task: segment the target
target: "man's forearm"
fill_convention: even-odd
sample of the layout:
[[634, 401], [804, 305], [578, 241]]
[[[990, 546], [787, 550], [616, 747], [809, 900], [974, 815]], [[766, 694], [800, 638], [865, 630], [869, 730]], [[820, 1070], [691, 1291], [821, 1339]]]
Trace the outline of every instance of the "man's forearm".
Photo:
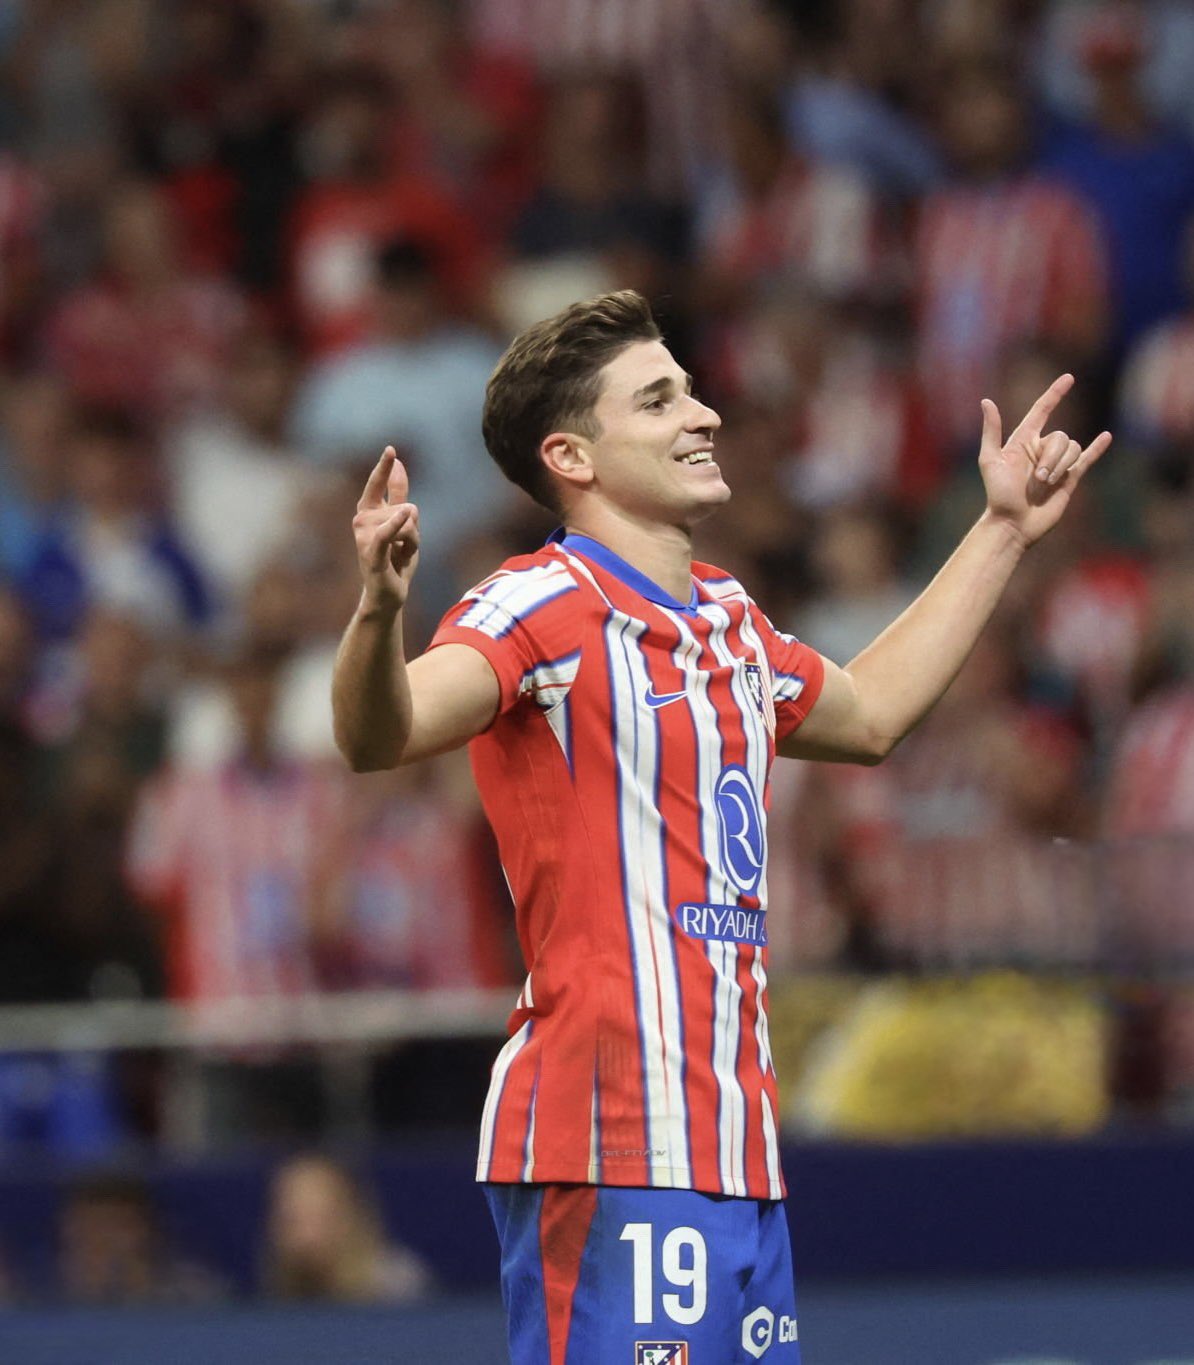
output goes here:
[[411, 732], [412, 704], [404, 653], [401, 610], [369, 608], [362, 600], [344, 633], [335, 661], [332, 692], [335, 741], [354, 771], [372, 771], [397, 766]]
[[870, 732], [881, 738], [881, 751], [889, 751], [924, 717], [949, 686], [973, 648], [1000, 599], [1024, 551], [1024, 541], [1015, 528], [984, 513], [922, 594], [873, 642], [845, 667], [856, 687], [859, 705]]

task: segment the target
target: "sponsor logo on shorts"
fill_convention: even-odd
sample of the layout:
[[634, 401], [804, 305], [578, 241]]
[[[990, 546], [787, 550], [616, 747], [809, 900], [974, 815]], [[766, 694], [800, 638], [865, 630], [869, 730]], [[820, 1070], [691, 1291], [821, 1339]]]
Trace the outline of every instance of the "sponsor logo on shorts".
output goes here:
[[634, 1365], [689, 1365], [688, 1342], [672, 1342], [654, 1341], [652, 1342], [635, 1342], [635, 1350]]
[[798, 1340], [797, 1319], [784, 1315], [776, 1316], [768, 1307], [761, 1306], [744, 1318], [742, 1324], [742, 1347], [748, 1354], [757, 1359], [762, 1357], [775, 1340], [781, 1343], [790, 1343]]
[[679, 926], [691, 937], [763, 945], [768, 943], [763, 909], [746, 909], [734, 906], [694, 903], [683, 903], [675, 911]]

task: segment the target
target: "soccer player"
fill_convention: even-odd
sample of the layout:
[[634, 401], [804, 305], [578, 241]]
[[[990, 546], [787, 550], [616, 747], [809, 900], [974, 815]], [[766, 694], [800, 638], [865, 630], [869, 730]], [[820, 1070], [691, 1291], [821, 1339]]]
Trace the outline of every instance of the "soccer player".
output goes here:
[[333, 690], [337, 743], [357, 771], [416, 761], [467, 743], [509, 883], [528, 972], [483, 1110], [478, 1170], [497, 1226], [513, 1365], [719, 1365], [800, 1358], [766, 1010], [766, 810], [770, 764], [778, 756], [877, 763], [928, 711], [962, 665], [1024, 551], [1059, 519], [1078, 481], [1111, 442], [1105, 432], [1087, 447], [1045, 427], [1073, 378], [1058, 378], [1004, 443], [996, 405], [984, 400], [980, 464], [987, 494], [986, 511], [924, 593], [845, 669], [777, 630], [732, 576], [691, 559], [692, 528], [731, 496], [713, 453], [720, 417], [696, 397], [639, 294], [622, 290], [573, 306], [517, 337], [488, 382], [483, 424], [487, 448], [505, 474], [563, 522], [540, 551], [507, 561], [448, 612], [424, 655], [405, 662], [401, 620], [418, 560], [419, 524], [404, 470], [389, 446], [367, 481], [353, 523], [364, 589], [337, 656]]

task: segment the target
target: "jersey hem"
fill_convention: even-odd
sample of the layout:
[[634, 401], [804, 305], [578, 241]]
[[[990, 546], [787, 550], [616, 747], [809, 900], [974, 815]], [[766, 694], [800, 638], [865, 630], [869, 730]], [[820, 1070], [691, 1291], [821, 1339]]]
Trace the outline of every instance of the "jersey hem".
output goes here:
[[659, 1173], [670, 1177], [669, 1183], [644, 1181], [640, 1173], [619, 1178], [620, 1172], [607, 1170], [608, 1162], [603, 1163], [603, 1177], [599, 1180], [592, 1180], [587, 1165], [582, 1172], [571, 1168], [543, 1168], [537, 1161], [533, 1179], [524, 1178], [522, 1165], [510, 1174], [500, 1174], [479, 1164], [476, 1173], [476, 1183], [531, 1185], [554, 1184], [605, 1186], [627, 1188], [677, 1189], [718, 1196], [756, 1200], [781, 1200], [787, 1197], [786, 1183], [782, 1180], [764, 1189], [727, 1190], [724, 1186], [706, 1182], [694, 1183], [689, 1170], [680, 1171], [675, 1168], [662, 1168]]

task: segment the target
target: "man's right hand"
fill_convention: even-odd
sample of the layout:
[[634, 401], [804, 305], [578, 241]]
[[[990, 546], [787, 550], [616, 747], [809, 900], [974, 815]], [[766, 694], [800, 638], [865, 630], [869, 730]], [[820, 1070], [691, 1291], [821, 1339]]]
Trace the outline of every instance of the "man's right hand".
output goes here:
[[352, 523], [364, 589], [363, 606], [366, 610], [398, 612], [405, 604], [418, 559], [419, 539], [418, 508], [406, 500], [409, 489], [408, 476], [393, 447], [386, 447], [366, 483]]

